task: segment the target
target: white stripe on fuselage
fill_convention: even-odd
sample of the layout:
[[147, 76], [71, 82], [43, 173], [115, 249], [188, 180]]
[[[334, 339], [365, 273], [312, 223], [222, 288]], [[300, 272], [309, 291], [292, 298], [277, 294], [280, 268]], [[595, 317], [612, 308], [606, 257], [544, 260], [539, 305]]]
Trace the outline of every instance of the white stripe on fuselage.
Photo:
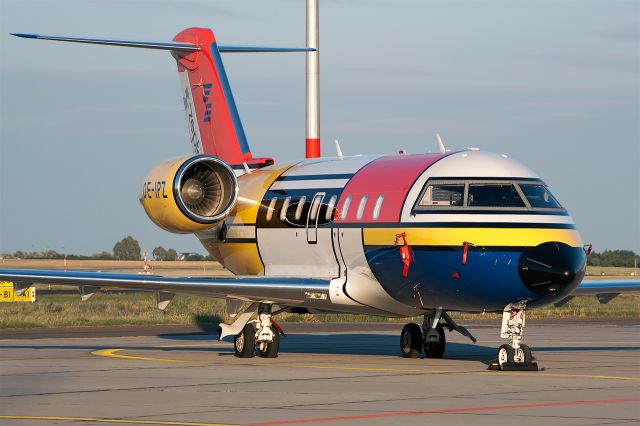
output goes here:
[[347, 183], [349, 179], [319, 179], [315, 180], [307, 180], [277, 181], [271, 186], [270, 190], [281, 190], [304, 189], [309, 189], [316, 188], [320, 189], [331, 188], [343, 188]]
[[345, 157], [341, 161], [335, 158], [325, 157], [318, 159], [311, 159], [302, 161], [286, 171], [282, 176], [301, 176], [320, 175], [319, 178], [323, 175], [330, 174], [351, 174], [355, 173], [367, 164], [381, 156], [361, 156]]
[[449, 222], [454, 223], [458, 222], [469, 223], [532, 223], [555, 224], [568, 224], [573, 225], [574, 221], [570, 216], [554, 215], [518, 214], [485, 214], [471, 213], [465, 214], [461, 213], [457, 214], [438, 214], [434, 213], [424, 214], [417, 213], [415, 216], [411, 215], [407, 217], [403, 217], [402, 222], [423, 223], [427, 226], [429, 222]]

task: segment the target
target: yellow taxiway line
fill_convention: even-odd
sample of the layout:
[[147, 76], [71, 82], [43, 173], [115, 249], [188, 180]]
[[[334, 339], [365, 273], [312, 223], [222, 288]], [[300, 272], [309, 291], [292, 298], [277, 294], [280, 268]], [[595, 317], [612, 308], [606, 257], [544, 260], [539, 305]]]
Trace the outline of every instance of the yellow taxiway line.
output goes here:
[[173, 421], [149, 420], [143, 420], [120, 418], [105, 418], [83, 417], [50, 416], [22, 416], [0, 415], [0, 419], [23, 420], [57, 421], [85, 422], [98, 423], [121, 424], [137, 424], [154, 425], [187, 426], [235, 426], [230, 424], [206, 423], [193, 422]]
[[[145, 357], [121, 354], [124, 349], [116, 348], [95, 351], [91, 353], [92, 355], [104, 357], [144, 361], [153, 361], [157, 362], [191, 364], [210, 365], [249, 366], [265, 366], [279, 368], [313, 369], [322, 370], [347, 371], [376, 372], [403, 373], [438, 374], [465, 375], [492, 375], [497, 373], [493, 371], [467, 371], [445, 370], [415, 369], [387, 368], [359, 367], [351, 367], [331, 365], [310, 365], [294, 364], [262, 363], [257, 362], [235, 363], [208, 361], [186, 360], [165, 358], [149, 357]], [[609, 380], [640, 381], [640, 378], [634, 377], [599, 375], [568, 374], [558, 373], [536, 372], [511, 372], [499, 372], [500, 375], [536, 377], [553, 377], [594, 379]]]

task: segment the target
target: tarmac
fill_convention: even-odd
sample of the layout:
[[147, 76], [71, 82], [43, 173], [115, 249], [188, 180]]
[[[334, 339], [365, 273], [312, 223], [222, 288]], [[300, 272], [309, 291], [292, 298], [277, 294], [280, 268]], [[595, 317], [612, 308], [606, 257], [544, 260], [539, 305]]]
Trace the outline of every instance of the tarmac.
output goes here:
[[445, 359], [406, 359], [399, 357], [399, 334], [402, 324], [385, 323], [335, 324], [282, 324], [289, 334], [281, 339], [281, 353], [277, 359], [238, 359], [233, 356], [232, 342], [217, 342], [211, 331], [170, 327], [84, 329], [83, 333], [60, 330], [0, 332], [0, 425], [76, 425], [135, 424], [200, 426], [205, 425], [273, 425], [298, 424], [341, 425], [418, 425], [429, 424], [466, 425], [593, 425], [640, 424], [640, 320], [528, 320], [524, 340], [531, 346], [541, 372], [499, 372], [486, 370], [500, 343], [498, 321], [462, 322], [479, 339], [477, 344], [454, 332], [449, 333]]

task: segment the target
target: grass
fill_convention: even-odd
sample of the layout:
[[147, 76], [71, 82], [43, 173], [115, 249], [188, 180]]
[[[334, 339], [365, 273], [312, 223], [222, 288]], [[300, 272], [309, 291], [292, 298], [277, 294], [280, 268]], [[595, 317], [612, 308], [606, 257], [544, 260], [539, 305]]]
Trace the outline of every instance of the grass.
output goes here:
[[[122, 294], [98, 293], [86, 302], [81, 302], [78, 295], [37, 295], [37, 303], [0, 303], [0, 328], [139, 325], [164, 324], [215, 324], [226, 318], [224, 300], [177, 294], [165, 311], [158, 311], [153, 293], [130, 293]], [[620, 295], [606, 305], [599, 304], [595, 297], [578, 297], [561, 307], [549, 307], [527, 311], [528, 318], [585, 318], [589, 317], [640, 318], [640, 292]], [[366, 315], [334, 314], [290, 314], [284, 313], [277, 316], [279, 322], [354, 322], [406, 321], [406, 319], [388, 318]], [[151, 262], [155, 272], [164, 275], [228, 274], [215, 262]], [[73, 261], [67, 266], [71, 269], [124, 271], [131, 273], [141, 269], [142, 262], [98, 261]], [[62, 269], [64, 264], [59, 260], [46, 261], [38, 260], [5, 260], [0, 267]], [[630, 275], [634, 268], [609, 268], [595, 267], [589, 269], [589, 279], [636, 278]], [[466, 320], [483, 319], [500, 319], [499, 314], [478, 314], [452, 313], [453, 318]], [[36, 287], [48, 288], [41, 284]]]
[[98, 293], [86, 302], [81, 302], [79, 296], [69, 295], [40, 295], [36, 303], [0, 303], [0, 328], [62, 327], [75, 326], [94, 326], [160, 324], [208, 324], [219, 323], [221, 319], [218, 313], [224, 312], [224, 301], [190, 296], [177, 295], [165, 311], [157, 310], [154, 294], [150, 293], [138, 293], [114, 294]]
[[[142, 293], [111, 294], [98, 293], [86, 302], [81, 302], [79, 296], [69, 295], [40, 295], [36, 303], [0, 303], [0, 328], [66, 327], [73, 326], [105, 326], [166, 324], [193, 325], [215, 324], [226, 318], [224, 301], [185, 295], [177, 295], [165, 311], [158, 311], [153, 294]], [[585, 318], [590, 317], [631, 318], [640, 316], [640, 294], [626, 294], [618, 297], [606, 305], [600, 305], [594, 297], [578, 297], [561, 307], [548, 307], [527, 311], [528, 318]], [[283, 313], [276, 318], [280, 322], [403, 322], [407, 320], [396, 318], [388, 318], [366, 315], [332, 314], [291, 314]], [[452, 313], [453, 318], [466, 320], [489, 319], [500, 319], [499, 314], [478, 314]]]

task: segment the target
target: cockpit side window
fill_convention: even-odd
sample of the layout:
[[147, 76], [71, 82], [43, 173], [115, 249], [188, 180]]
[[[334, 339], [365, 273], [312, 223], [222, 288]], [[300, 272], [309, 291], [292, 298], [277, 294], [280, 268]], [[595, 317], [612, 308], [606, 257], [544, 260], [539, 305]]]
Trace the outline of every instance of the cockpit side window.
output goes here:
[[429, 185], [422, 198], [419, 203], [419, 206], [462, 206], [463, 204], [465, 184], [435, 184], [433, 185]]
[[513, 184], [469, 184], [468, 199], [467, 205], [470, 207], [507, 207], [524, 208], [526, 206]]
[[520, 183], [519, 186], [532, 208], [548, 208], [559, 209], [563, 207], [560, 204], [545, 186], [541, 184], [526, 184]]

